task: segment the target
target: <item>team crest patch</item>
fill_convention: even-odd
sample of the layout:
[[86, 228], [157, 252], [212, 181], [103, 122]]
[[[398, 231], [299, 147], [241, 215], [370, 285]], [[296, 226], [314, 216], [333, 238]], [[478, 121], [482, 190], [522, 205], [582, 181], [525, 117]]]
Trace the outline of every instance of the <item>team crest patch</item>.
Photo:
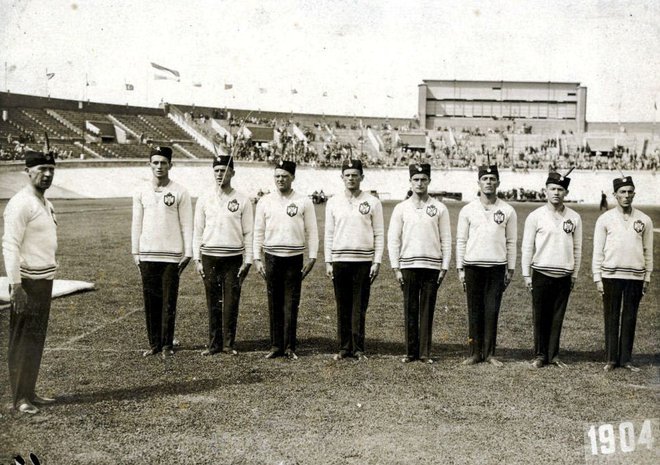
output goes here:
[[170, 206], [174, 204], [175, 202], [175, 196], [170, 192], [168, 192], [168, 193], [164, 195], [163, 200], [166, 206]]
[[574, 233], [576, 225], [569, 219], [563, 222], [563, 231], [568, 234]]
[[293, 204], [288, 205], [286, 211], [288, 216], [292, 217], [296, 216], [297, 212], [298, 212], [298, 208], [296, 204], [292, 203]]
[[232, 199], [232, 200], [228, 202], [227, 207], [230, 212], [236, 212], [239, 208], [239, 203], [236, 199]]
[[371, 208], [368, 202], [365, 201], [359, 205], [359, 212], [364, 215], [368, 214], [369, 213]]
[[503, 223], [505, 219], [505, 215], [501, 210], [497, 210], [493, 215], [493, 219], [496, 224], [498, 224], [498, 225]]
[[633, 225], [633, 229], [638, 233], [642, 233], [644, 231], [645, 227], [644, 223], [640, 220], [636, 220]]
[[426, 213], [431, 217], [432, 217], [436, 216], [437, 212], [438, 212], [437, 207], [433, 205], [429, 205], [428, 207], [427, 205]]

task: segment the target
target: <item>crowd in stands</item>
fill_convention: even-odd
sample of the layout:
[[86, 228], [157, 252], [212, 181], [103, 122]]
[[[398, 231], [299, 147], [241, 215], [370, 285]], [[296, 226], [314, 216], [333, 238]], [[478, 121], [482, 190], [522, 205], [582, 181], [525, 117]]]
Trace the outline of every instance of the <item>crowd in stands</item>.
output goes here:
[[[468, 127], [460, 128], [439, 127], [427, 134], [425, 147], [409, 147], [398, 135], [410, 132], [415, 123], [392, 127], [387, 120], [365, 125], [357, 118], [327, 122], [319, 117], [319, 121], [309, 120], [304, 124], [295, 120], [293, 115], [280, 114], [276, 117], [263, 118], [259, 115], [237, 116], [225, 109], [193, 110], [184, 113], [184, 119], [201, 134], [235, 156], [237, 160], [272, 163], [282, 158], [317, 167], [338, 167], [346, 157], [360, 158], [367, 166], [387, 167], [406, 166], [413, 162], [428, 162], [437, 169], [475, 169], [489, 160], [503, 167], [522, 172], [530, 170], [567, 170], [571, 168], [598, 170], [657, 170], [660, 163], [660, 148], [646, 150], [643, 154], [632, 148], [619, 146], [603, 153], [591, 151], [588, 147], [567, 147], [557, 138], [548, 138], [539, 143], [542, 137], [515, 138], [516, 150], [512, 153], [513, 139], [516, 134], [532, 134], [532, 128], [525, 123], [491, 128]], [[31, 131], [25, 130], [18, 135], [6, 135], [7, 143], [0, 146], [0, 161], [22, 160], [25, 147], [43, 147], [43, 138]], [[272, 127], [274, 136], [272, 141], [253, 141], [238, 129], [245, 126]], [[122, 147], [121, 154], [127, 158], [140, 157], [146, 139], [137, 147]], [[381, 140], [380, 150], [377, 154], [370, 146], [366, 131], [371, 129]], [[55, 147], [60, 158], [71, 158], [77, 151], [74, 146]], [[115, 146], [98, 152], [107, 159], [120, 152]], [[228, 132], [223, 135], [218, 134], [211, 120], [220, 120]], [[520, 148], [522, 141], [534, 141]], [[295, 134], [304, 134], [304, 139], [300, 139]], [[368, 153], [367, 147], [375, 153]]]

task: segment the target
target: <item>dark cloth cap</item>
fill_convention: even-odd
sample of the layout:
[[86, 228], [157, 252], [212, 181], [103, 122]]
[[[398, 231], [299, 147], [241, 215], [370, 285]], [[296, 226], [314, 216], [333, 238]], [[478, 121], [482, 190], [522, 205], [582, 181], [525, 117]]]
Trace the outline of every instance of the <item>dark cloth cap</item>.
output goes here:
[[292, 175], [295, 175], [296, 167], [297, 166], [295, 162], [290, 161], [286, 160], [279, 160], [276, 164], [275, 168], [278, 169], [282, 169], [288, 172]]
[[491, 174], [496, 176], [499, 181], [500, 178], [498, 170], [497, 165], [493, 165], [487, 166], [483, 165], [479, 167], [478, 172], [478, 179], [481, 179], [482, 176]]
[[361, 160], [353, 159], [346, 159], [342, 161], [342, 166], [341, 168], [342, 172], [348, 169], [355, 169], [359, 170], [362, 175], [363, 171], [363, 166]]
[[153, 147], [150, 153], [150, 158], [157, 155], [166, 157], [171, 163], [172, 157], [172, 150], [170, 147], [164, 146], [155, 146], [157, 147]]
[[625, 186], [630, 186], [635, 187], [631, 176], [625, 176], [623, 177], [614, 179], [613, 182], [613, 187], [615, 193], [618, 189]]
[[554, 172], [550, 172], [546, 181], [546, 185], [549, 184], [556, 184], [561, 186], [565, 189], [568, 189], [571, 179], [558, 173]]
[[214, 167], [219, 166], [228, 166], [228, 167], [233, 169], [234, 167], [233, 157], [224, 155], [219, 155], [219, 156], [214, 157], [212, 166]]
[[50, 152], [26, 151], [24, 154], [25, 164], [27, 168], [32, 167], [40, 165], [55, 165], [55, 158], [52, 152]]
[[431, 173], [431, 168], [430, 164], [426, 163], [421, 163], [419, 164], [413, 164], [409, 165], [409, 169], [410, 177], [411, 177], [417, 174], [426, 174], [430, 179]]

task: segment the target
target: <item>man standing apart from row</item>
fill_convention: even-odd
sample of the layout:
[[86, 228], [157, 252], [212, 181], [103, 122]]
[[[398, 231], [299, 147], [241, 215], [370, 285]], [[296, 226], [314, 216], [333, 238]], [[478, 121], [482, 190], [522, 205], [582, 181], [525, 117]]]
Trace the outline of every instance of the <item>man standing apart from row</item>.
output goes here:
[[[266, 358], [275, 358], [283, 355], [294, 361], [298, 358], [296, 354], [297, 344], [296, 332], [302, 281], [312, 269], [317, 259], [319, 242], [315, 211], [311, 199], [294, 191], [291, 186], [295, 178], [296, 166], [294, 162], [281, 160], [277, 163], [274, 173], [274, 179], [277, 190], [261, 198], [256, 207], [254, 231], [254, 264], [258, 273], [266, 280], [270, 321], [271, 348]], [[308, 261], [304, 262], [305, 243], [308, 248]]]
[[540, 368], [549, 363], [561, 367], [566, 365], [559, 360], [560, 337], [567, 304], [579, 271], [582, 252], [582, 222], [579, 214], [564, 205], [564, 198], [568, 194], [569, 178], [558, 173], [549, 173], [546, 183], [547, 204], [529, 214], [525, 222], [521, 258], [522, 272], [525, 283], [532, 295], [534, 335], [534, 355], [533, 368]]
[[388, 233], [388, 249], [391, 263], [395, 276], [403, 291], [405, 331], [407, 352], [402, 362], [407, 363], [418, 359], [425, 363], [433, 363], [431, 356], [433, 320], [438, 289], [448, 270], [451, 257], [451, 234], [449, 214], [444, 204], [428, 195], [428, 189], [431, 179], [431, 168], [429, 164], [412, 164], [409, 168], [412, 196], [395, 206], [391, 218]]
[[151, 180], [139, 187], [133, 196], [132, 235], [132, 252], [135, 263], [139, 269], [142, 279], [147, 331], [150, 348], [142, 354], [148, 356], [162, 353], [163, 358], [174, 355], [173, 344], [179, 281], [180, 275], [188, 264], [192, 256], [193, 211], [190, 195], [186, 189], [169, 178], [169, 172], [172, 166], [172, 149], [168, 147], [156, 147], [151, 150], [149, 164], [152, 174]]
[[632, 364], [632, 353], [638, 308], [642, 297], [648, 290], [653, 269], [653, 222], [648, 216], [632, 206], [635, 193], [635, 187], [631, 176], [624, 176], [613, 181], [614, 196], [618, 206], [602, 214], [597, 220], [594, 233], [592, 270], [595, 284], [603, 299], [605, 331], [605, 348], [607, 360], [604, 371], [610, 371], [619, 366], [635, 372], [640, 370]]
[[498, 319], [503, 292], [512, 280], [516, 261], [517, 231], [517, 214], [510, 205], [497, 197], [497, 189], [500, 183], [499, 173], [496, 165], [479, 167], [478, 174], [479, 198], [465, 205], [459, 213], [456, 244], [456, 260], [460, 279], [466, 292], [468, 309], [470, 357], [462, 363], [470, 365], [484, 361], [501, 368], [502, 363], [494, 357], [496, 345]]
[[365, 321], [371, 285], [378, 275], [384, 249], [384, 230], [382, 204], [377, 198], [361, 190], [360, 185], [364, 178], [361, 160], [347, 159], [342, 162], [342, 177], [345, 187], [344, 192], [334, 196], [327, 202], [325, 226], [324, 245], [326, 265], [326, 275], [332, 279], [337, 307], [337, 315], [339, 351], [333, 358], [337, 360], [352, 356], [360, 360], [365, 359]]
[[4, 212], [4, 233], [2, 243], [4, 262], [10, 287], [10, 321], [8, 355], [9, 375], [14, 407], [23, 413], [34, 414], [40, 410], [34, 404], [43, 405], [53, 403], [55, 399], [39, 396], [35, 392], [46, 336], [50, 311], [53, 280], [58, 265], [55, 256], [57, 249], [57, 222], [52, 204], [45, 197], [45, 191], [52, 185], [55, 169], [54, 154], [32, 151], [26, 151], [25, 156], [26, 171], [30, 183], [15, 194], [8, 203]]
[[250, 269], [253, 258], [253, 212], [251, 200], [245, 195], [232, 188], [232, 179], [235, 173], [232, 156], [219, 156], [214, 159], [212, 166], [216, 185], [213, 191], [200, 197], [195, 207], [193, 245], [193, 258], [196, 270], [202, 278], [205, 286], [209, 325], [209, 345], [201, 354], [206, 356], [213, 355], [221, 351], [233, 355], [239, 354], [235, 348], [235, 341], [242, 284]]

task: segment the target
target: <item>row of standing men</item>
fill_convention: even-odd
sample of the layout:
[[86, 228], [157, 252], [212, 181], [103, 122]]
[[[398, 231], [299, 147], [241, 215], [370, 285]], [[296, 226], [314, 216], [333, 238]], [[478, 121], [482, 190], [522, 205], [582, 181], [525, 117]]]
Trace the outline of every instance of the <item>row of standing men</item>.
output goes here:
[[[258, 201], [254, 218], [250, 199], [233, 188], [234, 165], [231, 157], [219, 156], [212, 163], [217, 188], [199, 198], [194, 214], [188, 190], [169, 178], [173, 152], [169, 147], [155, 147], [150, 154], [151, 181], [139, 187], [133, 196], [132, 253], [142, 279], [149, 349], [143, 355], [174, 356], [174, 333], [179, 277], [191, 260], [204, 282], [209, 316], [209, 340], [204, 356], [224, 352], [236, 355], [235, 338], [241, 287], [252, 265], [267, 284], [271, 345], [267, 358], [285, 356], [296, 360], [296, 328], [302, 281], [315, 265], [319, 244], [315, 212], [311, 199], [293, 190], [296, 163], [283, 160], [276, 165], [274, 175], [276, 190]], [[46, 333], [57, 244], [55, 211], [44, 195], [52, 183], [55, 161], [51, 153], [29, 152], [24, 160], [30, 183], [12, 198], [5, 210], [4, 258], [10, 285], [11, 307], [9, 353], [10, 378], [15, 407], [21, 412], [36, 413], [36, 405], [53, 401], [34, 392]], [[478, 172], [479, 198], [465, 205], [459, 214], [456, 242], [456, 264], [467, 297], [470, 356], [465, 365], [485, 361], [497, 366], [503, 365], [495, 356], [498, 317], [502, 294], [514, 276], [517, 248], [517, 221], [515, 209], [497, 197], [500, 176], [496, 166], [482, 166]], [[365, 319], [371, 285], [379, 274], [385, 239], [381, 201], [360, 189], [365, 172], [360, 160], [345, 160], [340, 171], [345, 190], [327, 202], [324, 241], [326, 275], [332, 279], [337, 307], [338, 360], [348, 357], [365, 359]], [[388, 251], [392, 268], [403, 293], [407, 355], [401, 361], [433, 363], [431, 352], [433, 316], [437, 292], [450, 266], [452, 237], [446, 205], [427, 194], [432, 174], [429, 164], [412, 164], [409, 168], [412, 196], [394, 207], [388, 232]], [[607, 370], [620, 366], [635, 371], [631, 358], [638, 305], [648, 287], [652, 270], [653, 226], [649, 217], [632, 206], [635, 186], [630, 176], [614, 179], [613, 187], [618, 206], [599, 217], [594, 234], [593, 277], [603, 299]], [[534, 330], [534, 369], [549, 364], [564, 366], [558, 356], [563, 318], [580, 264], [582, 243], [582, 218], [563, 203], [571, 179], [551, 172], [545, 182], [549, 201], [526, 218], [522, 249], [522, 273], [532, 295]]]

